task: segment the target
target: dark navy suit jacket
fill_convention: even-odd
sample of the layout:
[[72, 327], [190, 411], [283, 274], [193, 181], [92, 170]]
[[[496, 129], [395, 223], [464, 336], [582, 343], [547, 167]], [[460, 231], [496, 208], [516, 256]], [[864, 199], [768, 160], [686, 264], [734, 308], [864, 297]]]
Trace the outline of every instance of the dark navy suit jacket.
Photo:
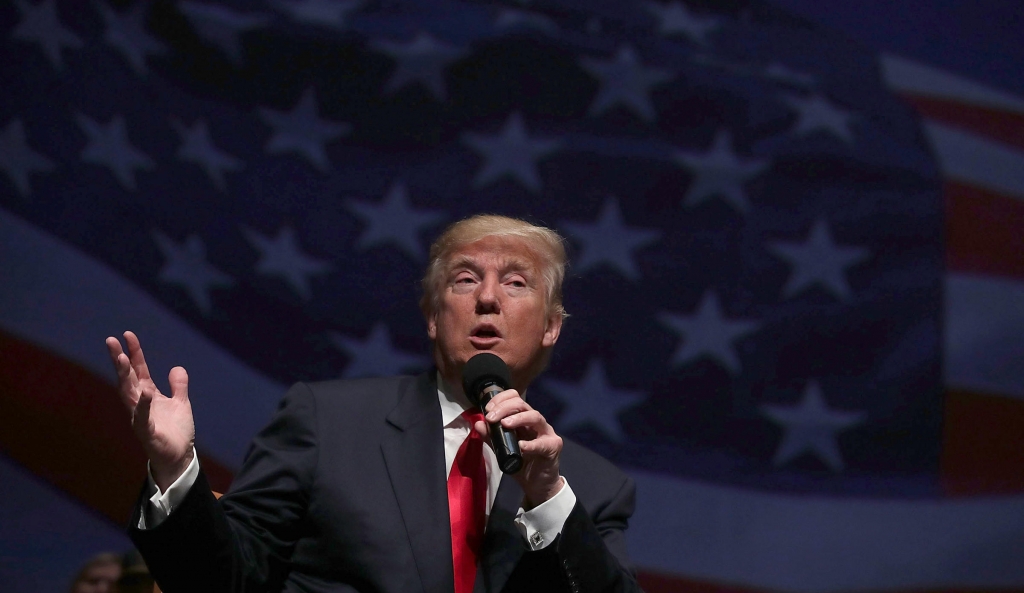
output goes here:
[[[160, 525], [144, 531], [136, 528], [148, 494], [145, 487], [128, 531], [165, 593], [260, 591], [451, 593], [454, 587], [441, 416], [434, 371], [420, 376], [299, 384], [292, 387], [270, 424], [256, 437], [228, 494], [216, 501], [202, 472], [182, 503]], [[625, 547], [624, 530], [634, 507], [634, 482], [603, 458], [566, 439], [559, 466], [578, 499], [558, 539], [542, 551], [530, 551], [513, 522], [523, 494], [515, 480], [503, 476], [488, 522], [475, 589], [476, 593], [507, 591], [630, 591], [638, 589]]]

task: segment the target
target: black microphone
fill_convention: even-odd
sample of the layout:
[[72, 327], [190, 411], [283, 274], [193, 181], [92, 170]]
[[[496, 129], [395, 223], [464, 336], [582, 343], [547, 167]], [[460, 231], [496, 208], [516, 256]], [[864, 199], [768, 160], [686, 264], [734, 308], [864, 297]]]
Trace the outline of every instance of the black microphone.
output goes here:
[[[483, 352], [470, 358], [464, 367], [462, 375], [464, 392], [473, 404], [486, 414], [485, 408], [488, 402], [497, 394], [509, 388], [511, 382], [508, 367], [501, 358], [491, 353]], [[507, 430], [498, 423], [490, 423], [491, 442], [501, 471], [507, 474], [515, 474], [522, 467], [522, 456], [515, 433]]]

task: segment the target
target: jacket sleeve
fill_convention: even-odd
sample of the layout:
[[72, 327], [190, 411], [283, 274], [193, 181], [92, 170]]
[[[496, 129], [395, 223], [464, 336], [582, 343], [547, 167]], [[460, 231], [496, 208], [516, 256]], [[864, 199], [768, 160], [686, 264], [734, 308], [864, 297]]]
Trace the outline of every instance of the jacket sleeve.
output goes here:
[[639, 591], [634, 568], [626, 551], [625, 529], [635, 506], [635, 484], [631, 478], [626, 477], [621, 488], [614, 498], [591, 517], [578, 502], [568, 517], [555, 546], [569, 590], [575, 593], [582, 591], [613, 591], [618, 592]]
[[309, 387], [298, 383], [289, 391], [269, 425], [255, 438], [230, 490], [220, 501], [216, 500], [202, 471], [183, 501], [163, 522], [151, 529], [137, 530], [139, 516], [148, 501], [144, 489], [129, 526], [129, 535], [145, 559], [156, 581], [166, 593], [278, 590], [286, 575], [287, 560], [306, 527], [305, 518], [317, 461], [317, 439], [315, 425], [315, 402]]
[[603, 485], [606, 496], [590, 497], [586, 502], [579, 496], [559, 535], [551, 545], [541, 550], [525, 553], [510, 578], [505, 590], [509, 593], [518, 591], [571, 593], [590, 592], [633, 592], [640, 591], [632, 564], [626, 551], [625, 530], [635, 505], [635, 485], [632, 479], [616, 471], [618, 479], [614, 485]]

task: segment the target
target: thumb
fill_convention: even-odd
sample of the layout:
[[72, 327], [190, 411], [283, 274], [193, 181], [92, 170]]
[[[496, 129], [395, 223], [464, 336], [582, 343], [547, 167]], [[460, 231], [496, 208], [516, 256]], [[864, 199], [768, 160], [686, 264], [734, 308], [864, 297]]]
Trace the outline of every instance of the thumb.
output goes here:
[[171, 390], [171, 397], [176, 399], [179, 398], [188, 399], [188, 375], [185, 369], [181, 365], [171, 369], [169, 373], [168, 378]]
[[488, 424], [484, 421], [476, 421], [473, 425], [473, 430], [479, 434], [483, 438], [485, 442], [489, 442], [489, 429]]

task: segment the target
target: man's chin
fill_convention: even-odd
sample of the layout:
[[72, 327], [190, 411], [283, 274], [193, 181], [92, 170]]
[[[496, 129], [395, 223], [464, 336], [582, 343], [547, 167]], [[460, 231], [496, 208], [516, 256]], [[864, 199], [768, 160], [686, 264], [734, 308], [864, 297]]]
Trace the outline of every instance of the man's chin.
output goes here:
[[550, 350], [539, 353], [536, 357], [528, 361], [516, 360], [501, 348], [501, 339], [498, 343], [485, 348], [474, 347], [462, 350], [453, 356], [447, 357], [442, 354], [435, 355], [435, 362], [446, 381], [461, 388], [462, 372], [469, 359], [478, 354], [487, 352], [497, 355], [508, 365], [513, 387], [522, 393], [525, 389], [545, 368], [550, 358]]

